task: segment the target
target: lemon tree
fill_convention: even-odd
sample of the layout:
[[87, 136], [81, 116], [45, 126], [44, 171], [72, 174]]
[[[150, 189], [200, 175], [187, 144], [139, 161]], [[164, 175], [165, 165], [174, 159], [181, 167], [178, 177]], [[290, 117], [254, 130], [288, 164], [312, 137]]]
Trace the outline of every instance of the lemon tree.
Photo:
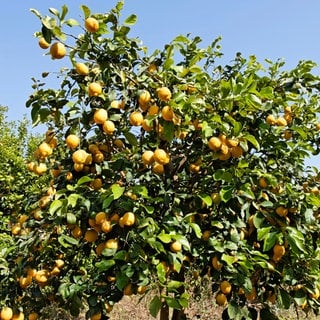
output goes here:
[[283, 61], [259, 63], [253, 55], [245, 59], [240, 53], [227, 65], [218, 64], [222, 55], [218, 38], [202, 49], [199, 37], [179, 35], [163, 48], [150, 53], [138, 39], [129, 37], [130, 27], [138, 20], [135, 15], [121, 17], [123, 2], [119, 1], [107, 14], [92, 13], [88, 7], [81, 6], [83, 15], [80, 21], [67, 17], [69, 8], [49, 9], [50, 14], [43, 16], [36, 9], [31, 10], [41, 21], [41, 30], [35, 33], [40, 42], [39, 50], [48, 50], [48, 61], [61, 59], [68, 65], [59, 72], [60, 88], [49, 88], [41, 81], [34, 80], [34, 91], [27, 102], [34, 124], [47, 124], [48, 130], [36, 151], [32, 172], [39, 175], [44, 167], [53, 176], [46, 191], [25, 209], [30, 232], [22, 237], [18, 233], [19, 255], [11, 257], [12, 276], [18, 281], [10, 287], [17, 293], [6, 298], [6, 305], [29, 314], [37, 313], [50, 302], [58, 304], [76, 316], [85, 308], [87, 318], [95, 319], [106, 318], [114, 305], [125, 295], [144, 293], [152, 289], [155, 293], [150, 305], [150, 312], [155, 317], [160, 312], [161, 319], [169, 319], [168, 308], [174, 308], [173, 319], [181, 318], [188, 303], [188, 276], [192, 274], [211, 277], [217, 305], [224, 306], [224, 319], [255, 319], [258, 312], [263, 319], [271, 319], [276, 308], [286, 309], [293, 305], [306, 311], [319, 312], [319, 174], [316, 168], [305, 167], [305, 158], [319, 153], [319, 78], [312, 73], [315, 63], [302, 60], [293, 70], [285, 71]]

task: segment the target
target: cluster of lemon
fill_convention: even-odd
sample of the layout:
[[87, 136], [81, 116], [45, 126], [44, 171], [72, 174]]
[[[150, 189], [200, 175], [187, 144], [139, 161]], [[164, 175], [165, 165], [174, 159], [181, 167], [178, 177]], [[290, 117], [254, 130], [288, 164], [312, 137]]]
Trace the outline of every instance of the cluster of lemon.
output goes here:
[[45, 161], [48, 157], [52, 155], [54, 148], [56, 148], [58, 143], [58, 141], [54, 134], [51, 130], [46, 131], [46, 135], [45, 139], [34, 152], [34, 158], [38, 161], [34, 162], [29, 162], [27, 165], [28, 170], [37, 174], [38, 175], [43, 175], [47, 170], [47, 166], [45, 162]]
[[228, 138], [223, 134], [221, 134], [217, 137], [211, 137], [208, 141], [208, 147], [217, 154], [217, 156], [219, 160], [227, 160], [231, 157], [236, 158], [240, 158], [243, 154], [243, 150], [239, 143], [239, 139], [234, 139]]

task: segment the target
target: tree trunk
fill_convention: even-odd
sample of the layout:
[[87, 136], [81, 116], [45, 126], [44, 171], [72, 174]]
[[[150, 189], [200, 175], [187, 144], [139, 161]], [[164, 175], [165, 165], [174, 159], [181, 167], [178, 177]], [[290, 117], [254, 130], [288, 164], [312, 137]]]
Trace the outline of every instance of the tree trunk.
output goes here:
[[163, 302], [160, 312], [160, 320], [169, 320], [169, 308], [166, 302]]
[[178, 310], [174, 309], [172, 317], [172, 320], [185, 320], [187, 319], [185, 314], [184, 311], [185, 310]]

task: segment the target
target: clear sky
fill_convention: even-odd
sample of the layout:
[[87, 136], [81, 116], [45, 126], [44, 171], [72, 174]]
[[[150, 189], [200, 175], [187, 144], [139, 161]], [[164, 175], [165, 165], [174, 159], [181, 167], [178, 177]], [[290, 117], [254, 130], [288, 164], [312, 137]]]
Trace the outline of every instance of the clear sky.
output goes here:
[[[236, 52], [240, 52], [246, 57], [254, 53], [261, 62], [266, 58], [273, 60], [283, 58], [286, 62], [286, 68], [292, 68], [302, 59], [310, 59], [320, 64], [320, 0], [226, 0], [222, 1], [212, 0], [126, 0], [123, 15], [124, 16], [134, 13], [138, 15], [138, 22], [132, 29], [132, 36], [138, 36], [149, 49], [163, 48], [164, 44], [169, 42], [177, 35], [190, 33], [194, 36], [200, 36], [203, 40], [203, 46], [207, 45], [218, 36], [222, 37], [222, 50], [226, 63], [233, 59]], [[64, 1], [29, 0], [27, 1], [4, 1], [1, 5], [0, 34], [1, 43], [0, 58], [1, 75], [0, 80], [0, 105], [4, 105], [9, 107], [8, 119], [12, 120], [21, 119], [23, 115], [29, 116], [30, 110], [25, 108], [25, 103], [32, 91], [32, 77], [39, 78], [43, 71], [55, 71], [59, 69], [56, 61], [44, 56], [44, 51], [38, 47], [37, 41], [33, 36], [34, 32], [40, 30], [40, 23], [36, 16], [29, 12], [29, 8], [35, 8], [43, 14], [48, 14], [48, 7], [60, 8], [65, 3], [69, 8], [69, 17], [81, 20], [80, 4], [86, 5], [94, 12], [105, 12], [115, 5], [117, 0], [89, 0], [85, 1], [73, 0], [68, 2]], [[70, 66], [68, 58], [58, 62]]]

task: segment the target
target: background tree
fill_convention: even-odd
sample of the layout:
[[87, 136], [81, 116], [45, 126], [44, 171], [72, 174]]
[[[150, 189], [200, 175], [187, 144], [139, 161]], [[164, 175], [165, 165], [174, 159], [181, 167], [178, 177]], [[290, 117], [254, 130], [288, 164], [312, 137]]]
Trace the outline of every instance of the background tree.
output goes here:
[[[41, 47], [47, 49], [53, 59], [70, 58], [70, 69], [61, 70], [61, 84], [59, 89], [46, 89], [43, 83], [35, 80], [33, 93], [27, 103], [34, 123], [46, 123], [49, 131], [35, 152], [36, 160], [31, 169], [39, 174], [36, 168], [51, 168], [52, 178], [49, 189], [28, 207], [30, 232], [20, 239], [19, 265], [12, 264], [12, 272], [19, 281], [13, 288], [17, 291], [16, 299], [6, 298], [6, 305], [23, 308], [24, 313], [37, 312], [51, 300], [77, 315], [86, 306], [88, 319], [106, 318], [115, 303], [125, 295], [143, 293], [152, 288], [159, 290], [150, 304], [151, 315], [169, 318], [168, 307], [174, 308], [173, 319], [183, 318], [183, 310], [188, 304], [186, 275], [191, 271], [198, 276], [210, 275], [217, 303], [225, 307], [224, 317], [231, 319], [254, 319], [258, 313], [265, 319], [272, 317], [272, 304], [286, 309], [293, 305], [318, 313], [319, 306], [319, 268], [318, 237], [319, 179], [317, 169], [305, 168], [304, 161], [311, 153], [318, 153], [319, 128], [317, 114], [319, 110], [319, 77], [312, 75], [313, 61], [301, 61], [292, 71], [282, 71], [283, 61], [266, 61], [265, 67], [252, 56], [247, 59], [238, 54], [230, 65], [222, 66], [216, 63], [221, 55], [218, 38], [205, 48], [199, 48], [200, 37], [178, 36], [162, 49], [149, 54], [137, 39], [130, 38], [128, 34], [137, 17], [133, 14], [122, 20], [120, 14], [123, 4], [122, 0], [107, 14], [92, 14], [87, 6], [81, 6], [84, 17], [82, 23], [66, 18], [68, 10], [64, 5], [60, 11], [50, 8], [50, 17], [33, 10], [42, 23], [41, 32], [36, 33]], [[78, 26], [82, 29], [76, 37], [63, 29]]]

